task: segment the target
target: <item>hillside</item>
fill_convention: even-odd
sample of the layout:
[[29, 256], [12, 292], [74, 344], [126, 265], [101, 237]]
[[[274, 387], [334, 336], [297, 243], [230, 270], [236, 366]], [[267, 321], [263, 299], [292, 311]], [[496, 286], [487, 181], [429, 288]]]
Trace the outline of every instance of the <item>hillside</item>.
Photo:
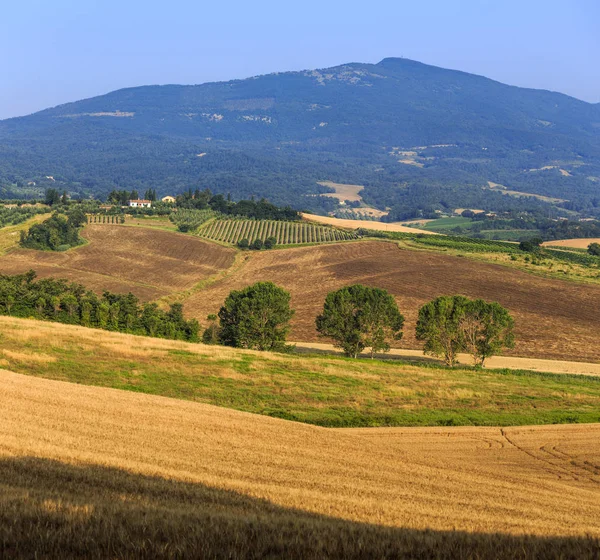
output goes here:
[[448, 558], [594, 558], [598, 550], [600, 432], [597, 425], [508, 428], [450, 428], [334, 431], [200, 404], [32, 378], [2, 370], [0, 376], [3, 401], [0, 418], [0, 555], [16, 559], [36, 556], [85, 557], [147, 557], [160, 558], [196, 555], [207, 557], [370, 558], [425, 557]]
[[[285, 355], [146, 337], [35, 320], [0, 317], [2, 340], [0, 368], [27, 375], [177, 398], [328, 427], [469, 425], [474, 426], [513, 426], [518, 425], [598, 422], [600, 418], [600, 379], [597, 366], [594, 375], [559, 375], [550, 373], [486, 369], [482, 371], [466, 367], [445, 368], [438, 363], [413, 363], [364, 359], [355, 360], [332, 356]], [[521, 367], [526, 369], [528, 360], [521, 360]]]
[[407, 211], [457, 207], [495, 209], [548, 207], [544, 201], [507, 196], [488, 187], [488, 180], [512, 190], [568, 200], [557, 205], [587, 213], [598, 213], [597, 191], [600, 178], [600, 107], [557, 93], [511, 87], [480, 76], [439, 68], [404, 59], [388, 58], [376, 64], [353, 63], [326, 69], [278, 73], [243, 80], [187, 86], [173, 85], [130, 88], [46, 110], [33, 115], [0, 122], [0, 183], [8, 194], [36, 194], [46, 186], [65, 188], [74, 192], [102, 194], [115, 187], [156, 188], [163, 194], [204, 186], [239, 198], [264, 195], [276, 203], [322, 211], [337, 206], [335, 198], [314, 196], [332, 189], [317, 183], [326, 180], [365, 186], [361, 194], [365, 201], [382, 209], [392, 207], [392, 216]]
[[84, 284], [88, 288], [100, 293], [106, 290], [121, 293], [131, 292], [144, 301], [154, 300], [194, 286], [200, 282], [231, 267], [235, 258], [234, 250], [200, 240], [199, 238], [148, 227], [135, 227], [89, 224], [84, 229], [82, 235], [87, 242], [85, 246], [65, 252], [39, 251], [17, 248], [4, 257], [0, 257], [0, 274], [17, 274], [33, 269], [40, 278], [57, 277]]
[[[544, 267], [511, 260], [507, 254], [496, 264], [474, 260], [459, 251], [449, 254], [446, 248], [425, 247], [415, 244], [366, 240], [287, 249], [241, 252], [192, 236], [152, 227], [89, 224], [82, 233], [88, 244], [65, 252], [48, 252], [14, 248], [8, 254], [0, 255], [0, 274], [18, 274], [33, 269], [41, 278], [50, 277], [64, 278], [82, 284], [100, 294], [105, 290], [121, 293], [132, 292], [143, 301], [182, 302], [187, 315], [205, 324], [208, 313], [216, 313], [231, 290], [240, 289], [259, 280], [270, 280], [290, 291], [296, 314], [292, 321], [290, 339], [299, 342], [321, 342], [313, 324], [328, 292], [355, 283], [384, 288], [394, 295], [406, 320], [403, 338], [397, 346], [418, 350], [423, 346], [413, 338], [418, 308], [439, 295], [457, 294], [497, 301], [509, 309], [516, 321], [516, 348], [508, 353], [517, 356], [591, 362], [600, 362], [600, 350], [596, 342], [600, 319], [596, 311], [600, 303], [600, 287], [597, 283], [597, 269], [589, 266], [590, 283], [573, 273], [578, 269], [569, 263], [553, 262]], [[492, 259], [501, 259], [503, 255], [492, 255]]]
[[231, 290], [241, 288], [259, 280], [272, 281], [290, 291], [292, 297], [291, 306], [296, 309], [290, 340], [320, 342], [313, 322], [321, 310], [327, 293], [346, 285], [357, 283], [384, 288], [394, 295], [406, 320], [403, 339], [397, 345], [405, 348], [422, 348], [413, 336], [419, 307], [439, 295], [463, 294], [469, 297], [497, 301], [510, 310], [516, 321], [516, 348], [507, 354], [520, 356], [600, 362], [600, 349], [596, 343], [600, 325], [600, 318], [596, 311], [600, 305], [600, 286], [541, 277], [511, 268], [432, 251], [401, 249], [397, 244], [373, 241], [362, 242], [273, 251], [249, 255], [246, 261], [234, 271], [183, 301], [188, 314], [202, 320], [207, 314], [216, 312]]

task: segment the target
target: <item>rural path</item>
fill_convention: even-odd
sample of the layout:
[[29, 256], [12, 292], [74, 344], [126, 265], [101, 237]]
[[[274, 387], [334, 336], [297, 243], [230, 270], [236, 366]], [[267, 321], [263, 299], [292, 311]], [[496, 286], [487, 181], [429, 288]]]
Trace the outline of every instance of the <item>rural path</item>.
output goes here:
[[[600, 376], [600, 363], [580, 362], [505, 356], [496, 356], [486, 360], [486, 369], [500, 369], [505, 368], [519, 370], [527, 370], [558, 374], [570, 374], [594, 376]], [[427, 361], [440, 362], [434, 358], [424, 355], [422, 351], [405, 349], [393, 349], [388, 353], [375, 354], [377, 359], [401, 359], [420, 362]], [[330, 344], [303, 342], [292, 342], [296, 347], [296, 351], [300, 353], [314, 353], [341, 354], [340, 350]], [[459, 354], [460, 363], [470, 365], [474, 362], [469, 354]], [[369, 353], [363, 353], [360, 357], [369, 357]]]

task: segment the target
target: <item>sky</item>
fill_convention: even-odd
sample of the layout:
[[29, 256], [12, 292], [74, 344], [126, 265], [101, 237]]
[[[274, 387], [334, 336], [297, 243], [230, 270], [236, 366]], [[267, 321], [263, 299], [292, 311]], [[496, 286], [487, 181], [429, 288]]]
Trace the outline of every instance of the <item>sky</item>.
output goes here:
[[233, 79], [280, 71], [322, 68], [349, 62], [377, 62], [386, 57], [400, 56], [443, 67], [476, 73], [513, 85], [559, 91], [590, 102], [600, 102], [600, 0], [403, 0], [371, 1], [305, 0], [297, 2], [254, 0], [224, 0], [209, 2], [201, 0], [0, 0], [0, 119], [23, 115], [52, 106], [132, 86], [169, 83], [190, 84]]

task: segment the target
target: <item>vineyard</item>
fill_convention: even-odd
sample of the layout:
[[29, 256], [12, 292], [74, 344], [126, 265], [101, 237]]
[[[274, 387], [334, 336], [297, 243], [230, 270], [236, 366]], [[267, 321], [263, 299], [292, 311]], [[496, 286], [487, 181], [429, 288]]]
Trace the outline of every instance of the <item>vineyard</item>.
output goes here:
[[199, 228], [198, 235], [203, 238], [230, 244], [235, 244], [246, 238], [250, 243], [259, 238], [263, 242], [269, 238], [274, 238], [277, 245], [282, 245], [316, 243], [326, 243], [350, 240], [358, 237], [355, 233], [339, 230], [334, 228], [311, 223], [299, 222], [242, 219], [216, 219]]

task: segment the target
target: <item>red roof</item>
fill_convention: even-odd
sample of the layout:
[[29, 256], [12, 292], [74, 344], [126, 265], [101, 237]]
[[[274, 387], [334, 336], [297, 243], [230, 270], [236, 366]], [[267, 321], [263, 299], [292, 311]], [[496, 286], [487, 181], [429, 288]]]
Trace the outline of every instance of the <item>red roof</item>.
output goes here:
[[130, 203], [134, 202], [137, 203], [151, 203], [151, 201], [149, 200], [138, 199], [136, 200], [129, 200]]

